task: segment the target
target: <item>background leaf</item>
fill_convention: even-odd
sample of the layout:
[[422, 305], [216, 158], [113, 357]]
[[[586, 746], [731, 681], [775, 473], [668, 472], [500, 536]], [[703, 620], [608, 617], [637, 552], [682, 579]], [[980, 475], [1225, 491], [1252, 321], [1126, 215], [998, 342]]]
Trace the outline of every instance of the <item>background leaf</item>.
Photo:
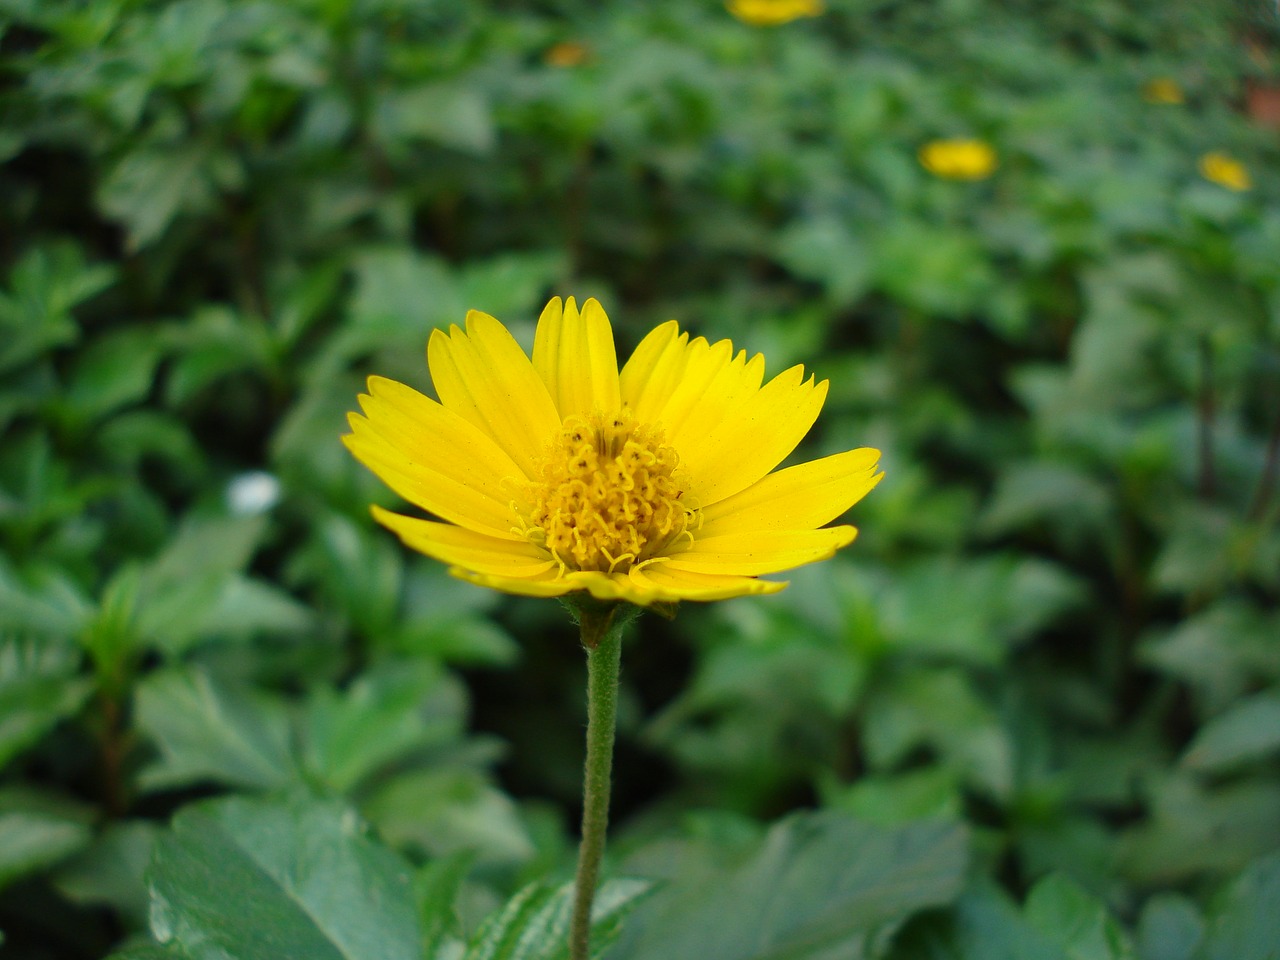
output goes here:
[[159, 839], [151, 871], [153, 933], [161, 943], [174, 942], [194, 960], [232, 955], [248, 960], [286, 955], [326, 958], [417, 959], [421, 936], [411, 894], [411, 872], [406, 864], [365, 836], [360, 820], [340, 802], [295, 794], [281, 799], [257, 801], [230, 799], [187, 809], [175, 819], [170, 832]]
[[835, 813], [794, 816], [773, 827], [758, 850], [741, 865], [725, 869], [683, 862], [677, 852], [669, 850], [656, 863], [671, 880], [641, 906], [625, 930], [615, 956], [629, 960], [715, 956], [730, 960], [870, 956], [913, 911], [947, 903], [958, 894], [967, 854], [964, 832], [953, 826], [926, 824], [894, 829], [881, 828]]

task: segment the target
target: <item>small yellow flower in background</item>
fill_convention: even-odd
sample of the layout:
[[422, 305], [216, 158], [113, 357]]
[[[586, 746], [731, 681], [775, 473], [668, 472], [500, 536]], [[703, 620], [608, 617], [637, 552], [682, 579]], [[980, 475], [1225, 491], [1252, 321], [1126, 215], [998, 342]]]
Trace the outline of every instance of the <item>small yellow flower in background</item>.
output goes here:
[[989, 177], [998, 166], [996, 151], [984, 141], [973, 139], [949, 139], [931, 141], [918, 150], [918, 160], [926, 170], [940, 178], [958, 180], [980, 180]]
[[1248, 171], [1243, 164], [1223, 152], [1214, 151], [1205, 154], [1199, 159], [1198, 170], [1204, 178], [1234, 191], [1245, 191], [1251, 188], [1252, 182]]
[[432, 332], [426, 357], [440, 403], [392, 380], [372, 376], [344, 441], [351, 452], [401, 496], [444, 521], [420, 519], [373, 507], [374, 516], [410, 547], [451, 565], [451, 574], [475, 583], [522, 596], [561, 596], [575, 591], [640, 605], [774, 593], [787, 585], [756, 578], [826, 558], [855, 538], [854, 526], [824, 527], [879, 483], [878, 451], [864, 447], [775, 471], [814, 424], [829, 387], [795, 366], [764, 383], [764, 358], [682, 333], [672, 320], [646, 335], [619, 373], [610, 323], [599, 302], [555, 299], [542, 311], [531, 361], [500, 321], [473, 310], [465, 327]]
[[581, 65], [590, 59], [591, 51], [586, 45], [573, 41], [566, 41], [555, 44], [546, 50], [543, 57], [545, 63], [550, 66], [561, 68], [569, 68]]
[[822, 0], [726, 0], [725, 6], [730, 13], [742, 22], [755, 26], [777, 26], [799, 19], [821, 16], [825, 11], [825, 6]]
[[1166, 77], [1152, 78], [1142, 88], [1143, 99], [1151, 103], [1169, 105], [1179, 105], [1185, 102], [1184, 92], [1178, 83], [1171, 78]]

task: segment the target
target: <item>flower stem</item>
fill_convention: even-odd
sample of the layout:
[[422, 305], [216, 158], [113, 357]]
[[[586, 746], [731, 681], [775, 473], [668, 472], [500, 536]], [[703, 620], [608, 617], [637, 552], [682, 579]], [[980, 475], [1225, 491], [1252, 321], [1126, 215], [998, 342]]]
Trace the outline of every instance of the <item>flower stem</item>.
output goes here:
[[583, 604], [577, 610], [582, 642], [588, 656], [588, 706], [582, 832], [576, 876], [570, 936], [570, 960], [588, 960], [591, 911], [606, 839], [610, 793], [613, 746], [615, 737], [622, 629], [631, 618], [626, 610], [620, 614], [618, 604], [605, 607]]

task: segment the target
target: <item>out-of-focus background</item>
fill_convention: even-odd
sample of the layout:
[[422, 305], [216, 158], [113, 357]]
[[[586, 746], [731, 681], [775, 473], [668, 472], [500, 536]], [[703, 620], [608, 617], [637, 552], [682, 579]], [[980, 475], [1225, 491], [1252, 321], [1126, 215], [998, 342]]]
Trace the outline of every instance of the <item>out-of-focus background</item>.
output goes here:
[[[1280, 940], [1280, 24], [1274, 4], [1145, 0], [841, 0], [770, 26], [767, 0], [470, 3], [456, 0], [6, 0], [0, 3], [0, 947], [6, 957], [81, 960], [135, 943], [130, 958], [211, 957], [208, 930], [246, 929], [246, 958], [273, 928], [249, 907], [283, 894], [233, 857], [278, 846], [295, 879], [394, 873], [408, 913], [370, 925], [441, 958], [526, 881], [566, 877], [572, 862], [581, 763], [583, 658], [563, 609], [462, 585], [373, 525], [367, 505], [398, 503], [337, 441], [365, 377], [374, 371], [428, 391], [427, 335], [478, 308], [500, 317], [526, 343], [549, 295], [599, 296], [625, 352], [661, 320], [765, 354], [772, 372], [801, 361], [832, 385], [805, 457], [867, 444], [883, 449], [886, 480], [850, 514], [862, 535], [835, 560], [797, 572], [779, 597], [685, 606], [671, 623], [650, 614], [627, 642], [609, 874], [669, 877], [625, 922], [616, 960], [896, 957], [1262, 960]], [[297, 855], [318, 837], [341, 870]], [[745, 916], [766, 928], [751, 944], [735, 938]]]

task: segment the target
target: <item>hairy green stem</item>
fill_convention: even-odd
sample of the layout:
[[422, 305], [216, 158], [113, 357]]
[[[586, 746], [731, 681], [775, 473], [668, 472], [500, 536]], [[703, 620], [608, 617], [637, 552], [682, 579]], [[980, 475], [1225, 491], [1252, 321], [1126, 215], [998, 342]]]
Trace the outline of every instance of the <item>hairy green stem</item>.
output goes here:
[[584, 772], [582, 832], [576, 876], [570, 935], [570, 960], [588, 960], [591, 910], [605, 846], [610, 795], [612, 759], [616, 725], [617, 697], [622, 631], [629, 618], [616, 604], [605, 607], [583, 605], [577, 610], [582, 642], [588, 656], [588, 718]]

